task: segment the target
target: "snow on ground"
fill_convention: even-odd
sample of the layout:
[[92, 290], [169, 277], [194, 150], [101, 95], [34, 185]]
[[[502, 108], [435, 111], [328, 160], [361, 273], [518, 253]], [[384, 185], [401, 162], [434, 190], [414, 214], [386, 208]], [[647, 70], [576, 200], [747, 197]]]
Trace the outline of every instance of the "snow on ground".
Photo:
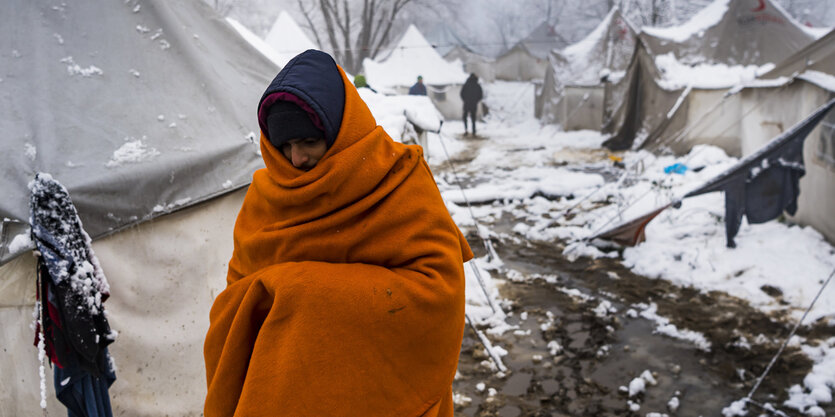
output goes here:
[[[705, 145], [694, 147], [690, 154], [680, 157], [656, 156], [644, 151], [611, 154], [600, 147], [606, 137], [595, 131], [562, 132], [555, 126], [542, 126], [532, 117], [533, 87], [527, 83], [497, 82], [485, 85], [485, 103], [491, 112], [477, 128], [481, 137], [464, 137], [461, 121], [445, 121], [440, 135], [430, 134], [427, 150], [440, 189], [455, 222], [463, 228], [478, 226], [479, 236], [496, 236], [500, 233], [487, 227], [507, 213], [519, 222], [512, 227], [513, 236], [540, 243], [577, 242], [616, 224], [672, 202], [738, 162], [718, 148]], [[799, 318], [835, 266], [835, 249], [814, 229], [776, 220], [755, 226], [742, 222], [734, 250], [725, 247], [724, 196], [718, 192], [683, 200], [679, 209], [668, 208], [646, 227], [646, 241], [619, 254], [608, 247], [576, 243], [567, 247], [572, 256], [619, 257], [635, 273], [706, 291], [719, 290], [744, 299], [763, 311], [785, 310]], [[490, 273], [502, 267], [501, 259], [474, 259], [481, 279], [467, 266], [467, 311], [478, 325], [489, 326], [488, 334], [500, 334], [517, 328], [506, 323], [497, 287], [504, 281]], [[818, 402], [826, 401], [835, 385], [832, 362], [835, 358], [835, 339], [827, 345], [802, 347], [816, 364], [801, 386], [791, 387], [788, 406], [811, 411]], [[407, 124], [404, 113], [408, 108], [426, 118], [439, 117], [406, 97], [378, 95], [362, 91], [377, 119], [390, 133]], [[710, 343], [701, 334], [673, 326], [650, 305], [637, 305], [641, 316], [657, 323], [656, 332], [691, 342], [700, 349], [710, 350]], [[820, 319], [835, 323], [835, 284], [824, 291], [805, 323]], [[665, 168], [677, 163], [687, 166], [683, 174], [665, 173]], [[454, 162], [458, 178], [451, 174], [444, 148]], [[613, 160], [619, 160], [624, 168], [615, 168]], [[769, 296], [776, 288], [781, 295]], [[467, 207], [465, 199], [477, 205]]]
[[[542, 126], [531, 116], [533, 90], [527, 83], [498, 82], [484, 85], [490, 114], [479, 127], [484, 143], [462, 137], [463, 123], [451, 120], [444, 124], [442, 138], [446, 146], [458, 149], [451, 158], [472, 161], [456, 166], [466, 185], [464, 192], [470, 201], [488, 203], [472, 206], [472, 215], [452, 177], [442, 174], [437, 180], [455, 221], [462, 227], [473, 226], [473, 214], [483, 227], [507, 213], [520, 220], [512, 231], [519, 237], [541, 242], [576, 241], [677, 199], [738, 161], [714, 146], [697, 146], [684, 157], [656, 156], [643, 151], [618, 154], [627, 169], [616, 169], [601, 144], [606, 138], [594, 131], [562, 132], [553, 126]], [[733, 250], [725, 246], [724, 195], [717, 192], [683, 200], [681, 207], [664, 210], [646, 229], [646, 241], [623, 251], [621, 262], [638, 274], [705, 291], [719, 290], [747, 300], [764, 311], [787, 310], [799, 319], [835, 266], [835, 249], [814, 229], [776, 220], [759, 225], [742, 224]], [[831, 363], [835, 358], [835, 340], [827, 346], [802, 348], [817, 364], [802, 386], [792, 387], [788, 406], [811, 410], [815, 402], [826, 400], [835, 384]], [[703, 350], [711, 346], [699, 333], [671, 328], [665, 318], [653, 316], [651, 306], [645, 306], [643, 316], [657, 322], [659, 332], [690, 341]], [[823, 319], [835, 322], [835, 284], [824, 291], [805, 323]], [[618, 256], [616, 251], [586, 245], [573, 246], [585, 256]], [[467, 292], [470, 305], [486, 305], [480, 289]], [[679, 162], [689, 168], [682, 174], [666, 174], [663, 169]], [[765, 293], [776, 287], [782, 295], [774, 297]], [[571, 220], [562, 217], [569, 208], [573, 208]], [[489, 278], [487, 285], [491, 293], [496, 284]], [[429, 144], [431, 150], [439, 140], [436, 136]], [[496, 235], [496, 231], [486, 230], [487, 235]]]

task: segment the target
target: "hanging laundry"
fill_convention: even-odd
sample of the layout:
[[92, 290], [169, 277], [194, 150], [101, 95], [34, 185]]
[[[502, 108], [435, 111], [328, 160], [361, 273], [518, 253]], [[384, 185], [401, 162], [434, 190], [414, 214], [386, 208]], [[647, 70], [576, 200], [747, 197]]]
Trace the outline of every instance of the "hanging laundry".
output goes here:
[[[611, 240], [624, 245], [633, 246], [643, 241], [645, 227], [655, 217], [670, 206], [679, 207], [681, 199], [716, 191], [725, 191], [725, 201], [726, 245], [732, 248], [736, 246], [734, 239], [739, 230], [743, 215], [747, 217], [748, 222], [752, 224], [763, 223], [776, 218], [785, 211], [791, 214], [796, 213], [800, 179], [805, 173], [803, 154], [803, 142], [808, 135], [835, 105], [835, 98], [819, 108], [807, 118], [772, 140], [758, 151], [744, 158], [732, 167], [700, 187], [688, 193], [683, 197], [634, 219], [620, 223], [584, 240], [590, 241], [597, 238]], [[674, 173], [676, 164], [668, 167]]]
[[726, 245], [732, 248], [736, 246], [734, 239], [739, 229], [743, 215], [747, 217], [748, 222], [752, 224], [767, 222], [777, 217], [785, 211], [793, 215], [797, 209], [797, 197], [800, 193], [799, 180], [805, 173], [803, 154], [804, 140], [835, 104], [835, 98], [819, 108], [810, 116], [773, 140], [756, 152], [746, 157], [729, 169], [699, 188], [688, 193], [685, 197], [695, 196], [714, 191], [725, 191], [725, 203]]
[[38, 297], [41, 302], [41, 321], [44, 329], [37, 328], [35, 346], [43, 333], [46, 353], [54, 365], [55, 389], [59, 400], [68, 408], [69, 416], [112, 416], [107, 388], [116, 380], [113, 365], [107, 346], [115, 340], [116, 333], [111, 330], [102, 305], [109, 295], [109, 286], [90, 244], [91, 240], [83, 228], [75, 208], [66, 189], [48, 174], [39, 173], [30, 184], [30, 222], [36, 249], [39, 284]]

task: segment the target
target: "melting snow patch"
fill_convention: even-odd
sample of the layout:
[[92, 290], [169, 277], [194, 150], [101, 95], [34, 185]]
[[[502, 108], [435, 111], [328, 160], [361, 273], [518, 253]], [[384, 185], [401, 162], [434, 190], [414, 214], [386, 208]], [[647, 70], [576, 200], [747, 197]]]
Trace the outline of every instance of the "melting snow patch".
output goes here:
[[36, 157], [37, 153], [37, 148], [32, 144], [28, 142], [27, 141], [24, 145], [24, 152], [25, 156], [29, 158], [32, 161], [34, 161]]
[[747, 415], [747, 411], [745, 408], [746, 402], [745, 398], [732, 403], [731, 405], [722, 409], [722, 413], [724, 417], [743, 416]]
[[15, 236], [9, 244], [8, 249], [10, 253], [17, 253], [22, 251], [28, 248], [33, 247], [33, 243], [31, 237], [29, 233], [23, 233]]
[[818, 404], [832, 402], [832, 388], [835, 388], [835, 338], [831, 338], [815, 347], [806, 345], [801, 347], [805, 354], [814, 361], [813, 370], [803, 379], [803, 387], [794, 384], [789, 390], [789, 399], [783, 404], [801, 411], [808, 415], [825, 415], [823, 414], [815, 414], [819, 409]]
[[137, 78], [139, 78], [141, 74], [140, 73], [140, 72], [134, 69], [130, 69], [129, 72], [132, 75]]
[[89, 67], [84, 68], [79, 65], [75, 63], [72, 56], [69, 56], [64, 58], [59, 62], [67, 64], [67, 71], [70, 76], [80, 75], [86, 78], [92, 77], [94, 75], [103, 75], [103, 71], [99, 68], [91, 64]]
[[114, 152], [110, 160], [105, 165], [106, 167], [111, 168], [117, 167], [124, 163], [139, 163], [153, 158], [161, 154], [154, 148], [149, 148], [139, 139], [127, 142], [124, 144]]
[[679, 330], [675, 325], [671, 324], [668, 318], [662, 317], [657, 314], [657, 306], [654, 302], [649, 305], [643, 304], [637, 304], [636, 306], [643, 309], [640, 314], [642, 317], [656, 322], [657, 326], [654, 332], [666, 335], [678, 339], [694, 343], [700, 349], [706, 351], [710, 351], [711, 347], [711, 343], [707, 340], [703, 334], [685, 329]]
[[472, 398], [460, 393], [453, 393], [453, 400], [454, 404], [460, 406], [465, 407], [469, 405], [472, 401]]

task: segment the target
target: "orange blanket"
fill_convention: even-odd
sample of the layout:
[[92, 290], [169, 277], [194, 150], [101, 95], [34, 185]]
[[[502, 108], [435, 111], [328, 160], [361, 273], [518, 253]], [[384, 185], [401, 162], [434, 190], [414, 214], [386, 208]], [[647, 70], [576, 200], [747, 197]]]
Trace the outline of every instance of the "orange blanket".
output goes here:
[[256, 172], [235, 225], [235, 251], [229, 265], [228, 286], [216, 299], [210, 314], [211, 322], [204, 347], [208, 386], [204, 416], [452, 416], [451, 384], [456, 370], [464, 324], [464, 262], [473, 257], [470, 248], [449, 215], [419, 147], [397, 144], [380, 128], [342, 70], [346, 99], [341, 128], [333, 146], [315, 168], [306, 172], [295, 169], [262, 135], [261, 148], [267, 168]]

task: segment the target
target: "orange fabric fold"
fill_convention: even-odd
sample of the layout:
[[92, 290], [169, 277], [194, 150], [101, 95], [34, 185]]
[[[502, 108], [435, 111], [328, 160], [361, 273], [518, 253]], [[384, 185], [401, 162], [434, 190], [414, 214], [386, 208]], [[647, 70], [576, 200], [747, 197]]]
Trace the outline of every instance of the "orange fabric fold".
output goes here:
[[333, 146], [311, 171], [296, 170], [262, 135], [261, 150], [267, 168], [256, 172], [235, 225], [233, 257], [230, 261], [226, 289], [217, 297], [210, 313], [210, 325], [204, 348], [208, 386], [204, 416], [452, 416], [451, 384], [455, 374], [464, 326], [464, 262], [473, 257], [467, 242], [450, 217], [419, 147], [395, 143], [379, 126], [340, 67], [345, 87], [345, 105], [342, 124]]

